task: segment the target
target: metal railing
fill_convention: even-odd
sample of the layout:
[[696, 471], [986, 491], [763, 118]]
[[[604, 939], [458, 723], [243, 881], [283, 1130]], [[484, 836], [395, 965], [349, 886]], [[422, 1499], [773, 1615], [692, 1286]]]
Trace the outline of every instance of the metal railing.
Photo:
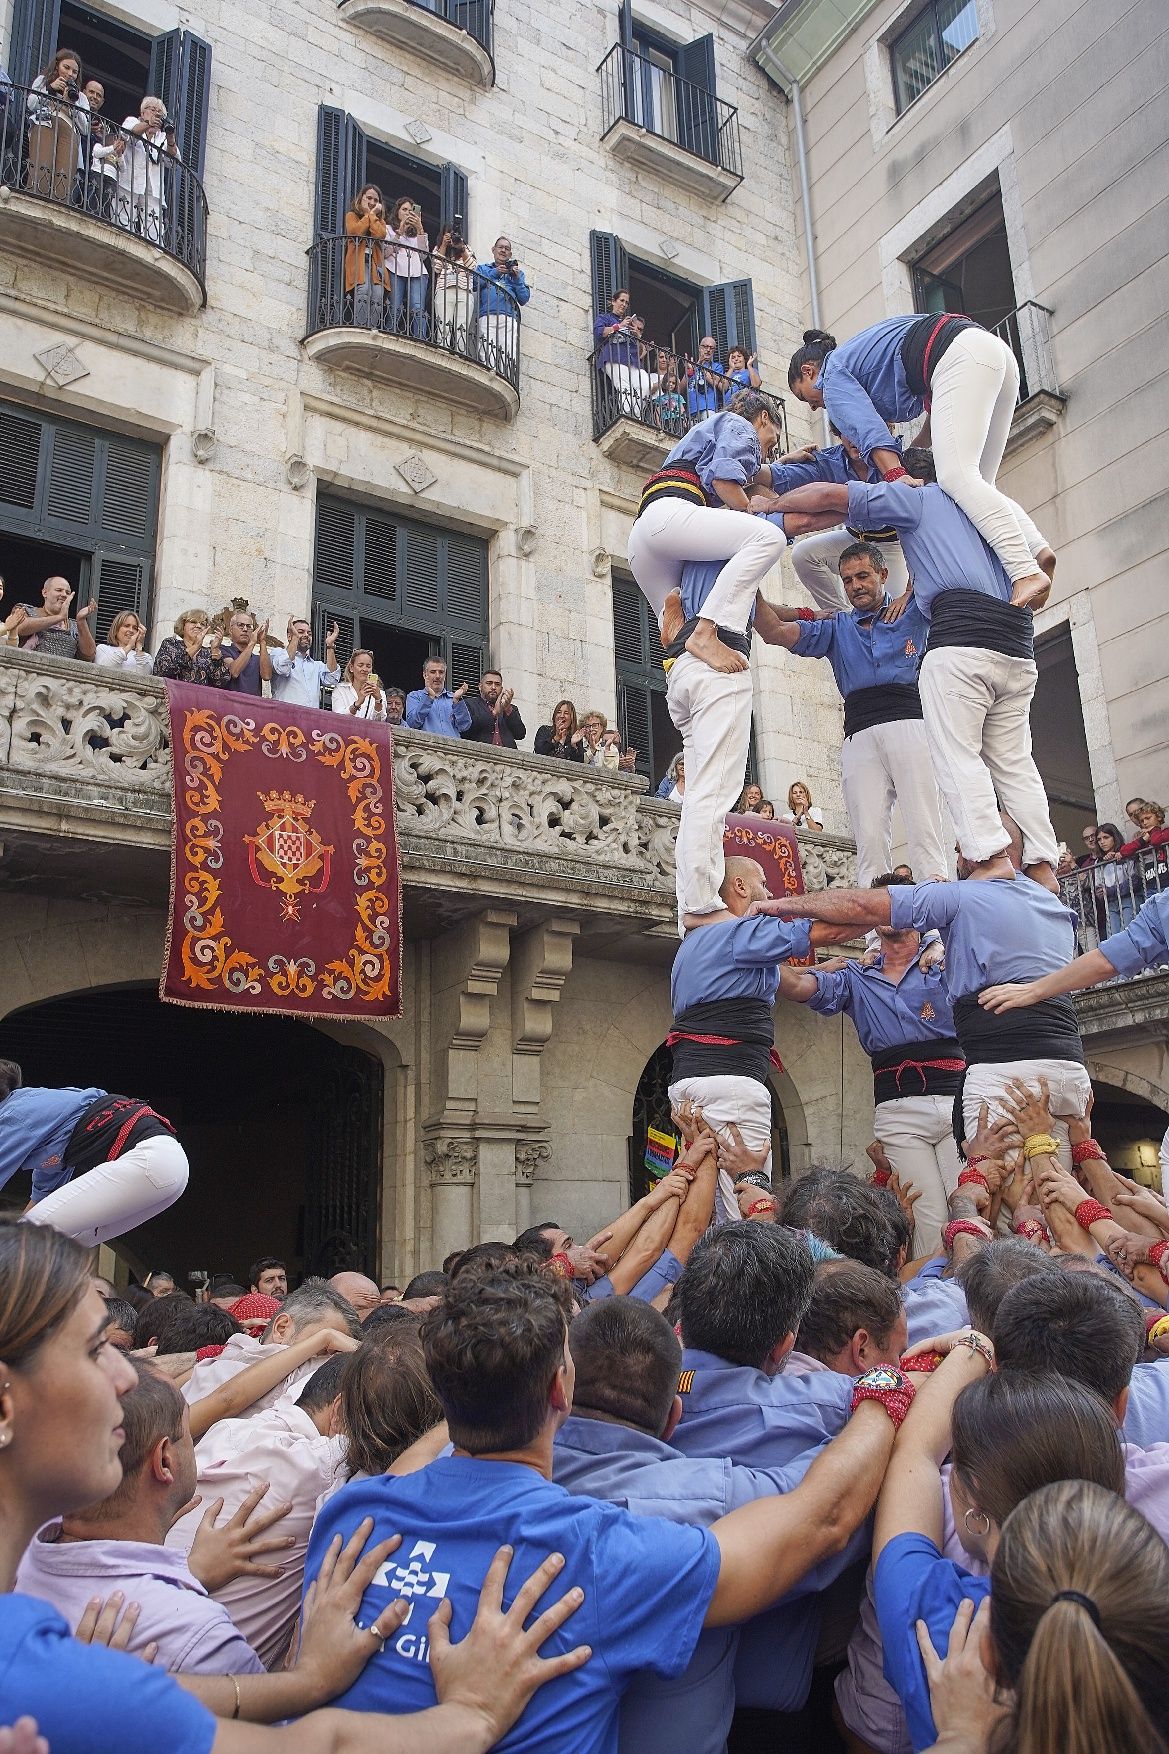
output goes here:
[[417, 252], [425, 272], [413, 277], [395, 275], [389, 264], [395, 246], [359, 237], [331, 236], [322, 238], [309, 248], [309, 292], [306, 336], [337, 328], [352, 328], [408, 338], [420, 346], [451, 354], [493, 373], [519, 392], [520, 356], [520, 306], [505, 286], [473, 267], [458, 265], [432, 253]]
[[737, 108], [717, 98], [712, 92], [655, 64], [649, 58], [616, 43], [599, 67], [603, 121], [602, 138], [622, 119], [675, 144], [740, 179], [743, 173]]
[[494, 0], [409, 0], [413, 5], [443, 19], [455, 27], [466, 31], [489, 55], [493, 57], [493, 22]]
[[1059, 879], [1061, 897], [1075, 916], [1078, 949], [1081, 954], [1096, 948], [1102, 940], [1125, 929], [1148, 898], [1160, 891], [1169, 890], [1169, 844], [1146, 846], [1108, 860], [1099, 859]]
[[170, 150], [172, 135], [166, 148], [113, 122], [64, 95], [21, 85], [0, 86], [0, 186], [84, 215], [116, 231], [145, 241], [181, 263], [194, 275], [205, 298], [207, 204], [199, 177]]
[[[599, 439], [622, 418], [662, 435], [670, 444], [680, 439], [695, 424], [720, 408], [742, 386], [727, 376], [710, 373], [688, 356], [629, 338], [602, 345], [589, 358], [594, 441]], [[772, 405], [783, 451], [789, 449], [784, 398], [762, 389]]]
[[1058, 396], [1060, 392], [1051, 357], [1049, 320], [1052, 314], [1051, 310], [1033, 301], [1026, 301], [995, 325], [992, 331], [1010, 347], [1018, 363], [1020, 374], [1019, 402], [1024, 401], [1038, 392], [1045, 391]]

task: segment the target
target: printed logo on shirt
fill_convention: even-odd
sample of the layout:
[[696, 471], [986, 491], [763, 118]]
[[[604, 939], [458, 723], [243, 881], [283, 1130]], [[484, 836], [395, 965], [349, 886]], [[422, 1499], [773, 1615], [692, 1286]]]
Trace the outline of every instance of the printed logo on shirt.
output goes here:
[[931, 1002], [926, 1000], [921, 1007], [919, 1014], [922, 1020], [927, 1022], [935, 1020], [936, 1015], [935, 1010]]
[[[393, 1642], [393, 1649], [405, 1659], [425, 1663], [428, 1659], [429, 1643], [424, 1624], [417, 1630], [410, 1630], [416, 1599], [442, 1599], [446, 1596], [451, 1573], [430, 1568], [436, 1551], [436, 1543], [419, 1540], [414, 1544], [405, 1563], [400, 1563], [401, 1550], [381, 1565], [372, 1582], [409, 1602], [408, 1612]], [[433, 1610], [429, 1609], [425, 1611], [427, 1620]]]
[[906, 639], [904, 651], [904, 656], [911, 657], [917, 655], [917, 649], [911, 637]]
[[694, 1383], [695, 1373], [693, 1369], [687, 1369], [680, 1373], [678, 1392], [681, 1396], [691, 1392]]

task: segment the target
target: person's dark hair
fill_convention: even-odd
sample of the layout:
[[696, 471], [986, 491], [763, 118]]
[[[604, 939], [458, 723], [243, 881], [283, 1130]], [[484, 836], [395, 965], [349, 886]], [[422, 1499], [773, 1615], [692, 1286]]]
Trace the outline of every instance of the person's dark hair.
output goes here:
[[812, 329], [803, 332], [803, 345], [794, 352], [789, 363], [788, 380], [790, 389], [797, 381], [802, 368], [808, 364], [820, 365], [827, 354], [836, 348], [837, 344], [835, 337], [825, 331]]
[[909, 474], [927, 484], [936, 483], [937, 477], [933, 451], [927, 447], [915, 446], [904, 451], [902, 461], [903, 465]]
[[387, 687], [384, 691], [386, 698], [393, 697], [398, 698], [404, 701], [407, 699], [406, 691], [396, 685], [392, 685]]
[[1089, 1480], [1123, 1495], [1125, 1481], [1125, 1462], [1115, 1415], [1098, 1395], [1074, 1380], [1013, 1370], [990, 1375], [966, 1387], [956, 1399], [952, 1414], [952, 1458], [954, 1473], [966, 1495], [998, 1526], [1028, 1494], [1058, 1479]]
[[903, 1308], [900, 1287], [885, 1274], [853, 1261], [828, 1261], [816, 1266], [810, 1302], [801, 1320], [797, 1335], [798, 1350], [826, 1363], [850, 1343], [855, 1333], [863, 1327], [880, 1346], [886, 1342]]
[[98, 1504], [80, 1513], [82, 1520], [105, 1520], [133, 1497], [142, 1468], [154, 1447], [164, 1438], [176, 1443], [182, 1438], [186, 1405], [182, 1394], [169, 1377], [151, 1367], [146, 1361], [129, 1359], [137, 1372], [138, 1381], [120, 1400], [121, 1422], [125, 1435], [119, 1454], [122, 1470], [122, 1480], [114, 1492]]
[[157, 1300], [138, 1315], [134, 1332], [135, 1349], [157, 1342], [157, 1355], [162, 1355], [192, 1351], [207, 1345], [220, 1345], [242, 1329], [229, 1313], [212, 1304], [195, 1306], [183, 1293]]
[[286, 1264], [280, 1257], [268, 1256], [259, 1259], [249, 1267], [249, 1285], [252, 1290], [259, 1290], [258, 1282], [260, 1274], [267, 1270], [278, 1268], [287, 1272]]
[[878, 1206], [889, 1227], [893, 1242], [893, 1246], [886, 1271], [896, 1278], [909, 1256], [914, 1234], [914, 1224], [890, 1187], [878, 1188], [871, 1190], [876, 1194]]
[[546, 1261], [552, 1257], [552, 1247], [550, 1239], [545, 1233], [553, 1230], [560, 1231], [565, 1228], [554, 1220], [548, 1220], [528, 1227], [516, 1236], [514, 1246], [518, 1251], [529, 1254]]
[[630, 295], [627, 287], [618, 287], [613, 292], [608, 301], [610, 311], [619, 298], [623, 296], [628, 299]]
[[804, 1240], [778, 1226], [742, 1221], [723, 1225], [699, 1241], [677, 1286], [683, 1345], [708, 1352], [736, 1364], [762, 1369], [775, 1347], [797, 1330], [813, 1291], [813, 1261]]
[[1022, 1239], [994, 1239], [965, 1257], [954, 1270], [954, 1277], [964, 1293], [972, 1327], [990, 1335], [1005, 1296], [1017, 1285], [1031, 1278], [1050, 1280], [1061, 1275], [1059, 1267], [1032, 1244]]
[[79, 87], [83, 87], [86, 76], [82, 59], [76, 50], [60, 46], [54, 53], [49, 62], [41, 71], [41, 77], [47, 87], [59, 74], [59, 68], [64, 60], [73, 60], [79, 69], [75, 80]]
[[368, 182], [359, 189], [354, 196], [349, 211], [360, 218], [362, 212], [361, 203], [366, 193], [372, 190], [377, 196], [384, 209], [384, 198], [379, 186], [375, 183]]
[[1166, 1686], [1166, 1649], [1169, 1644], [1169, 1550], [1145, 1518], [1117, 1494], [1083, 1481], [1065, 1480], [1030, 1494], [1005, 1522], [991, 1571], [991, 1629], [998, 1675], [1013, 1692], [1011, 1716], [991, 1734], [991, 1749], [1001, 1754], [1164, 1754], [1169, 1743], [1169, 1690]]
[[362, 1319], [362, 1331], [363, 1337], [375, 1330], [403, 1322], [413, 1322], [416, 1326], [420, 1318], [418, 1312], [404, 1307], [401, 1303], [378, 1304]]
[[807, 1230], [839, 1253], [887, 1274], [900, 1245], [884, 1201], [878, 1198], [880, 1191], [863, 1182], [846, 1170], [815, 1167], [789, 1185], [781, 1215], [782, 1224], [791, 1228]]
[[309, 1416], [318, 1412], [332, 1403], [341, 1392], [342, 1379], [349, 1362], [357, 1354], [345, 1353], [335, 1353], [326, 1358], [307, 1379], [297, 1398], [297, 1403]]
[[1111, 822], [1102, 822], [1096, 825], [1097, 847], [1099, 851], [1099, 834], [1104, 833], [1112, 837], [1112, 846], [1108, 851], [1117, 852], [1126, 842], [1127, 837], [1122, 834], [1118, 826]]
[[753, 423], [760, 415], [767, 414], [775, 423], [776, 412], [773, 400], [762, 392], [747, 388], [742, 388], [726, 400], [725, 408]]
[[521, 1448], [532, 1442], [547, 1421], [550, 1388], [562, 1364], [571, 1304], [564, 1281], [538, 1272], [518, 1261], [511, 1261], [485, 1276], [468, 1272], [451, 1282], [443, 1302], [425, 1318], [422, 1328], [423, 1351], [432, 1383], [442, 1404], [454, 1445], [474, 1455]]
[[840, 552], [837, 561], [837, 571], [846, 561], [863, 559], [868, 561], [878, 574], [882, 571], [887, 571], [887, 563], [881, 551], [875, 544], [865, 541], [856, 541]]
[[107, 1311], [113, 1328], [124, 1332], [133, 1337], [138, 1317], [138, 1313], [134, 1305], [126, 1299], [115, 1296], [106, 1299]]
[[375, 1477], [383, 1473], [404, 1450], [443, 1419], [443, 1409], [436, 1395], [423, 1357], [419, 1318], [414, 1314], [411, 1320], [378, 1326], [349, 1359], [341, 1380], [341, 1422], [348, 1439], [347, 1464], [351, 1473], [363, 1472]]
[[24, 1368], [32, 1363], [38, 1350], [48, 1341], [84, 1297], [90, 1284], [89, 1256], [80, 1245], [48, 1225], [26, 1223], [0, 1219], [0, 1361], [5, 1367]]
[[246, 1295], [246, 1288], [233, 1279], [227, 1276], [220, 1276], [211, 1280], [208, 1288], [210, 1297], [237, 1298]]
[[515, 1259], [517, 1255], [517, 1245], [501, 1242], [483, 1242], [470, 1247], [463, 1252], [449, 1271], [447, 1284], [452, 1284], [467, 1272], [483, 1273]]
[[913, 880], [909, 877], [900, 876], [896, 871], [881, 873], [871, 878], [870, 888], [888, 888], [898, 886], [911, 885]]
[[1144, 1349], [1145, 1333], [1141, 1309], [1096, 1273], [1070, 1273], [1060, 1270], [1056, 1279], [1045, 1274], [1030, 1277], [1010, 1290], [1002, 1300], [990, 1331], [1000, 1372], [1016, 1370], [1059, 1375], [1085, 1385], [1111, 1405], [1129, 1384], [1133, 1369]]
[[0, 1103], [14, 1090], [22, 1086], [22, 1072], [20, 1066], [14, 1061], [6, 1059], [0, 1059]]
[[402, 1295], [402, 1301], [444, 1295], [448, 1284], [447, 1272], [433, 1269], [418, 1273], [407, 1284]]
[[658, 1437], [663, 1434], [677, 1392], [682, 1350], [668, 1321], [647, 1302], [627, 1297], [612, 1297], [588, 1305], [573, 1321], [569, 1331], [569, 1344], [575, 1368], [574, 1407], [597, 1412]]
[[1137, 1290], [1111, 1268], [1078, 1252], [1067, 1253], [1056, 1251], [1048, 1256], [1065, 1274], [1089, 1276], [1102, 1282], [1109, 1293], [1122, 1299], [1143, 1313], [1145, 1307]]

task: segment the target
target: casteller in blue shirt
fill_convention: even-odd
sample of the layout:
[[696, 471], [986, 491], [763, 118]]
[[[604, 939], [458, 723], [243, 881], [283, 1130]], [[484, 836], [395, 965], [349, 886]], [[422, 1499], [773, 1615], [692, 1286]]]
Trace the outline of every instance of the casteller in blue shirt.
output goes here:
[[880, 1554], [874, 1570], [874, 1601], [883, 1644], [885, 1677], [901, 1699], [916, 1754], [934, 1745], [936, 1736], [925, 1669], [915, 1631], [918, 1619], [925, 1622], [936, 1652], [944, 1656], [960, 1603], [965, 1599], [978, 1606], [990, 1593], [990, 1580], [967, 1571], [943, 1556], [935, 1543], [920, 1533], [904, 1533], [891, 1539]]

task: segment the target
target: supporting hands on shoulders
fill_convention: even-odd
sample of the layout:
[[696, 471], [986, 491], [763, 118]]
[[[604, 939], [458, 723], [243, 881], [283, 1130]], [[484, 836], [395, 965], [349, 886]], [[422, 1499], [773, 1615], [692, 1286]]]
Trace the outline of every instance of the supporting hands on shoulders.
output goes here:
[[[252, 1489], [228, 1521], [220, 1527], [218, 1519], [225, 1503], [221, 1496], [211, 1502], [201, 1519], [188, 1555], [189, 1569], [210, 1595], [242, 1576], [277, 1578], [284, 1574], [284, 1566], [261, 1562], [262, 1556], [283, 1551], [295, 1544], [294, 1535], [269, 1535], [268, 1531], [291, 1512], [291, 1502], [275, 1502], [261, 1510], [260, 1503], [269, 1490], [269, 1482], [264, 1481]], [[181, 1514], [187, 1514], [202, 1502], [197, 1495]]]
[[982, 1652], [990, 1636], [990, 1597], [985, 1598], [976, 1612], [971, 1600], [961, 1601], [950, 1634], [944, 1659], [936, 1652], [925, 1621], [916, 1622], [916, 1633], [926, 1675], [937, 1739], [927, 1754], [984, 1754], [993, 1730], [1007, 1714], [1008, 1706], [1000, 1700], [994, 1680], [983, 1663]]

